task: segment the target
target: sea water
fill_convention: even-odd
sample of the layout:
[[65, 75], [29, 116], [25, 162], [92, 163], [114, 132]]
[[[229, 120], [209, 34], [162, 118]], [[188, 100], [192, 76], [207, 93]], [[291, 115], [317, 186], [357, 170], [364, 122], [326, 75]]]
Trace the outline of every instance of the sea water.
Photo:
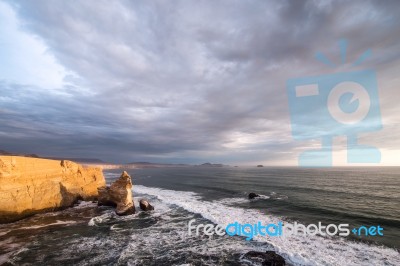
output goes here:
[[[246, 252], [253, 250], [260, 251], [273, 250], [280, 254], [291, 265], [400, 265], [400, 255], [398, 250], [400, 246], [400, 168], [393, 167], [377, 168], [334, 168], [330, 169], [213, 167], [129, 169], [134, 185], [133, 191], [136, 207], [140, 198], [147, 198], [156, 209], [151, 212], [142, 212], [137, 206], [137, 213], [130, 216], [118, 217], [110, 207], [97, 207], [95, 203], [82, 202], [73, 208], [58, 212], [41, 214], [10, 224], [0, 226], [0, 263], [19, 265], [23, 264], [126, 265], [259, 265], [243, 256]], [[193, 219], [198, 223], [210, 223], [224, 225], [234, 222], [245, 223], [256, 223], [261, 220], [269, 223], [288, 222], [336, 224], [346, 223], [353, 227], [378, 225], [384, 228], [384, 236], [359, 236], [352, 234], [346, 237], [312, 236], [297, 235], [289, 238], [256, 236], [250, 242], [239, 236], [197, 235], [188, 233], [188, 222]], [[112, 170], [104, 172], [108, 184], [117, 179], [122, 170]], [[261, 196], [251, 201], [247, 198], [249, 192], [255, 192]]]

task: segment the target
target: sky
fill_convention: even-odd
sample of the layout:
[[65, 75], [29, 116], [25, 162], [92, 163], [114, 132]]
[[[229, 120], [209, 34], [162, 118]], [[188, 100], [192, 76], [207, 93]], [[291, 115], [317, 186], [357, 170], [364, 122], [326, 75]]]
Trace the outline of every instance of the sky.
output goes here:
[[[311, 77], [370, 69], [376, 73], [382, 130], [359, 133], [358, 142], [378, 147], [382, 155], [381, 165], [400, 165], [400, 87], [400, 5], [398, 1], [241, 1], [155, 1], [26, 1], [0, 1], [0, 149], [13, 152], [38, 154], [42, 156], [98, 158], [108, 162], [123, 163], [137, 161], [172, 163], [199, 163], [210, 162], [237, 165], [297, 165], [299, 155], [302, 151], [319, 148], [321, 142], [319, 138], [298, 140], [293, 137], [286, 81], [300, 77]], [[334, 165], [346, 165], [346, 136], [334, 137]], [[315, 59], [316, 52], [324, 53], [336, 66], [332, 68]], [[347, 40], [346, 61], [342, 64], [339, 46], [340, 40]], [[373, 53], [358, 67], [352, 64], [368, 49]], [[319, 109], [310, 109], [310, 115], [320, 114]]]

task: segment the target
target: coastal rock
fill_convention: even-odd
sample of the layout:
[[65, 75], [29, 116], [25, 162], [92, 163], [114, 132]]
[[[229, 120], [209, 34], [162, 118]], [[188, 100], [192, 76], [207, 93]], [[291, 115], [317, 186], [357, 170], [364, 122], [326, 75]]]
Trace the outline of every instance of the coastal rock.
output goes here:
[[285, 265], [285, 261], [283, 257], [279, 255], [274, 251], [259, 252], [257, 251], [248, 251], [244, 256], [244, 258], [255, 262], [261, 263], [261, 265], [266, 266], [283, 266]]
[[259, 195], [255, 193], [251, 192], [252, 193], [249, 193], [248, 197], [249, 199], [253, 199], [260, 196], [261, 195]]
[[98, 202], [99, 206], [103, 205], [116, 207], [116, 215], [129, 215], [135, 213], [135, 208], [133, 203], [132, 192], [132, 183], [131, 178], [125, 170], [121, 175], [119, 179], [112, 183], [110, 187], [104, 186], [98, 189], [98, 195], [99, 193]]
[[110, 191], [110, 187], [106, 186], [104, 186], [99, 188], [98, 189], [98, 202], [97, 202], [99, 206], [109, 206], [116, 207], [117, 205], [111, 198], [109, 191]]
[[79, 200], [95, 200], [98, 195], [97, 188], [105, 185], [105, 180], [101, 168], [85, 167], [71, 161], [65, 161], [53, 160], [15, 156], [0, 156], [0, 223], [12, 222], [39, 212], [58, 210], [67, 207], [71, 206]]
[[140, 209], [144, 211], [149, 211], [154, 210], [154, 208], [146, 199], [142, 199], [139, 201]]

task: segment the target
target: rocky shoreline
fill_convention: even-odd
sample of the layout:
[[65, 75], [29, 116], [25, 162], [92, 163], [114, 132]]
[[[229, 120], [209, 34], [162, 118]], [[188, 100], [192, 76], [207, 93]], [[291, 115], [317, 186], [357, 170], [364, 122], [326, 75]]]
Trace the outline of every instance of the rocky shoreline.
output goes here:
[[[115, 206], [117, 215], [126, 215], [135, 213], [135, 208], [132, 195], [132, 183], [131, 178], [125, 170], [119, 179], [108, 187], [106, 185], [105, 179], [101, 168], [91, 167], [85, 167], [72, 161], [64, 160], [53, 160], [29, 157], [17, 156], [0, 156], [0, 223], [6, 223], [13, 222], [38, 213], [59, 210], [73, 206], [78, 200], [91, 201], [98, 201], [98, 205]], [[140, 205], [146, 210], [155, 209], [147, 202], [142, 202]]]
[[[62, 160], [53, 160], [14, 156], [0, 156], [0, 223], [13, 222], [37, 213], [59, 210], [73, 206], [78, 200], [97, 202], [97, 206], [114, 206], [116, 215], [130, 215], [136, 213], [132, 192], [132, 178], [126, 171], [122, 172], [121, 176], [109, 186], [107, 186], [101, 168], [85, 167], [72, 161]], [[242, 255], [245, 260], [253, 261], [263, 265], [285, 265], [285, 260], [279, 255], [273, 251], [261, 252], [252, 251]], [[147, 200], [142, 198], [139, 202], [139, 208], [143, 211], [153, 211], [154, 207]], [[258, 197], [256, 193], [250, 193], [249, 198]]]

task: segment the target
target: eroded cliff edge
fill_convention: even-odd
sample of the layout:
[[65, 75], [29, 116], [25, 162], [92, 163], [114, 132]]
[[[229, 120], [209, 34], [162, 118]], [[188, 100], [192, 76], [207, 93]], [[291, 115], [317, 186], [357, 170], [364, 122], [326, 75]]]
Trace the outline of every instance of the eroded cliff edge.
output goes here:
[[0, 156], [0, 223], [11, 222], [39, 212], [56, 210], [73, 205], [78, 200], [90, 200], [97, 199], [98, 195], [98, 188], [105, 186], [105, 180], [101, 168], [85, 167], [71, 161], [62, 160], [64, 161], [33, 158], [14, 156]]

